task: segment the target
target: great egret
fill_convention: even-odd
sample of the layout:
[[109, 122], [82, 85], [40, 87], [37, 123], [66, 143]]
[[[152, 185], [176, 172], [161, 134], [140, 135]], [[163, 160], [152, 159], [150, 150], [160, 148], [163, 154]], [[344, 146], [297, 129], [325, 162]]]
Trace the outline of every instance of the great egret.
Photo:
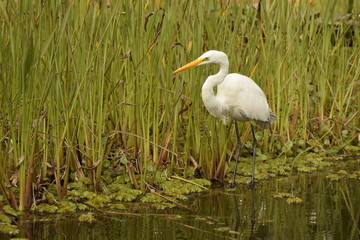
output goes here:
[[[255, 157], [256, 151], [256, 146], [257, 142], [251, 121], [255, 122], [264, 128], [270, 128], [270, 125], [278, 118], [271, 110], [268, 105], [266, 97], [264, 93], [258, 85], [249, 77], [236, 73], [228, 74], [229, 63], [227, 55], [223, 52], [214, 50], [209, 50], [195, 60], [174, 71], [174, 74], [195, 66], [215, 63], [220, 65], [220, 69], [218, 73], [207, 78], [202, 87], [202, 98], [205, 106], [209, 113], [216, 117], [220, 118], [225, 124], [228, 117], [234, 120], [235, 127], [237, 138], [236, 161], [232, 180], [231, 187], [235, 187], [235, 181], [241, 146], [240, 133], [239, 133], [237, 121], [243, 122], [250, 121], [251, 130], [253, 137], [253, 153], [252, 174], [250, 186], [254, 186]], [[218, 87], [215, 95], [214, 93], [214, 87]]]

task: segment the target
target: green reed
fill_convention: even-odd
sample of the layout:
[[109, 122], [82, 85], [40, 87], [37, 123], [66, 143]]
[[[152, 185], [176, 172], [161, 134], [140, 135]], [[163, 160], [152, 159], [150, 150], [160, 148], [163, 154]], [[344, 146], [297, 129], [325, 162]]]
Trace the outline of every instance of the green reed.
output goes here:
[[[238, 72], [252, 77], [263, 89], [273, 110], [279, 116], [272, 133], [258, 131], [260, 147], [258, 155], [267, 158], [296, 150], [287, 151], [284, 143], [304, 140], [308, 149], [320, 148], [324, 150], [337, 146], [342, 149], [349, 144], [356, 144], [355, 137], [358, 131], [358, 81], [360, 73], [359, 54], [359, 28], [350, 22], [356, 20], [354, 13], [360, 8], [350, 1], [347, 7], [348, 15], [340, 19], [333, 18], [335, 12], [342, 10], [337, 1], [331, 1], [321, 7], [303, 3], [295, 5], [286, 1], [261, 2], [261, 9], [253, 7], [252, 1], [224, 3], [217, 1], [150, 2], [146, 1], [113, 2], [107, 7], [107, 1], [25, 1], [17, 2], [8, 0], [0, 3], [2, 37], [0, 41], [1, 83], [1, 115], [0, 184], [5, 195], [23, 210], [31, 207], [33, 190], [41, 191], [44, 183], [54, 183], [59, 197], [66, 196], [67, 184], [86, 176], [93, 182], [94, 191], [101, 191], [103, 186], [102, 177], [108, 162], [126, 167], [117, 174], [128, 175], [133, 186], [144, 191], [147, 182], [151, 182], [168, 167], [170, 176], [173, 172], [188, 176], [196, 163], [202, 166], [205, 176], [223, 178], [234, 153], [235, 138], [231, 125], [225, 126], [206, 112], [200, 97], [201, 86], [206, 76], [216, 71], [213, 66], [193, 69], [176, 76], [172, 74], [173, 70], [210, 49], [219, 49], [229, 54], [231, 72]], [[251, 140], [248, 125], [244, 123], [242, 130], [244, 141]], [[320, 19], [312, 14], [320, 9]], [[245, 143], [244, 155], [250, 150]]]

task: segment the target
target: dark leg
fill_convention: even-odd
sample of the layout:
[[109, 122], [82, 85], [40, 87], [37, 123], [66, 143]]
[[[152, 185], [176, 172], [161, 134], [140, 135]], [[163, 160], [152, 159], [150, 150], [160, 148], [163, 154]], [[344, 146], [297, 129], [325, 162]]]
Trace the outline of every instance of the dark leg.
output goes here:
[[237, 167], [239, 160], [241, 145], [241, 141], [240, 134], [238, 129], [238, 125], [236, 121], [234, 121], [236, 133], [237, 139], [236, 157], [236, 161], [234, 169], [232, 182], [230, 186], [232, 188], [234, 188], [236, 184], [235, 180], [237, 172]]
[[249, 188], [251, 189], [252, 196], [251, 201], [252, 205], [251, 203], [251, 228], [250, 239], [253, 239], [254, 237], [254, 229], [256, 221], [255, 216], [255, 196], [254, 187]]
[[255, 165], [256, 149], [257, 141], [255, 135], [252, 124], [250, 123], [252, 133], [253, 137], [253, 158], [252, 169], [252, 173], [251, 182], [249, 184], [250, 187], [254, 187], [255, 184], [254, 179], [255, 169]]
[[239, 231], [240, 223], [240, 219], [241, 221], [240, 217], [238, 205], [237, 197], [235, 193], [233, 195], [234, 206], [235, 208], [235, 226], [234, 230], [237, 231]]

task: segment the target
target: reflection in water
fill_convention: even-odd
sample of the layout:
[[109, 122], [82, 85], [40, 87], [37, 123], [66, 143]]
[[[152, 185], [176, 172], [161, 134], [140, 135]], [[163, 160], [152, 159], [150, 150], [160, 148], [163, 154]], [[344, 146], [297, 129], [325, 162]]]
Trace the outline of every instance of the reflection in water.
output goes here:
[[[251, 194], [251, 200], [250, 198], [251, 206], [251, 217], [250, 219], [251, 223], [250, 238], [251, 240], [254, 234], [255, 220], [255, 188], [253, 187], [250, 188]], [[235, 226], [234, 230], [235, 232], [239, 232], [240, 222], [240, 215], [238, 206], [238, 202], [237, 198], [238, 198], [236, 194], [233, 194], [233, 198], [235, 210]]]
[[[360, 185], [358, 180], [342, 180], [338, 182], [331, 181], [320, 176], [298, 175], [290, 177], [282, 178], [257, 183], [256, 188], [252, 189], [240, 184], [235, 192], [229, 192], [224, 189], [211, 191], [207, 193], [191, 197], [185, 204], [194, 211], [179, 208], [163, 210], [155, 210], [145, 205], [128, 205], [132, 210], [132, 214], [121, 212], [121, 214], [105, 214], [95, 213], [97, 223], [82, 223], [77, 220], [77, 215], [50, 215], [42, 216], [24, 215], [19, 223], [22, 227], [22, 233], [15, 237], [26, 237], [30, 239], [160, 239], [277, 239], [359, 239], [360, 203]], [[302, 199], [304, 204], [300, 205], [289, 205], [285, 199], [277, 199], [272, 196], [281, 192], [291, 193]], [[0, 239], [10, 239], [9, 235], [0, 235]]]

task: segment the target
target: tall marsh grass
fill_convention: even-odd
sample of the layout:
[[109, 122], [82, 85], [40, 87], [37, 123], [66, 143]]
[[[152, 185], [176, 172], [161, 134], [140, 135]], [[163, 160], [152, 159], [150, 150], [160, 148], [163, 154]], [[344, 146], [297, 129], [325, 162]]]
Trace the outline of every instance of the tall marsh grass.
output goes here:
[[[289, 1], [262, 1], [258, 7], [253, 7], [253, 1], [137, 1], [113, 1], [108, 5], [107, 1], [8, 1], [0, 1], [0, 70], [1, 74], [0, 119], [1, 136], [0, 155], [0, 184], [2, 193], [13, 206], [22, 210], [29, 209], [38, 192], [50, 184], [55, 186], [59, 197], [65, 196], [68, 183], [86, 176], [93, 182], [94, 191], [101, 191], [104, 173], [115, 168], [118, 174], [128, 176], [135, 188], [145, 190], [147, 182], [152, 182], [161, 168], [188, 177], [194, 165], [199, 164], [207, 178], [223, 178], [228, 170], [228, 163], [234, 155], [235, 134], [229, 126], [225, 126], [206, 112], [200, 98], [200, 88], [206, 76], [216, 71], [213, 66], [188, 71], [176, 77], [172, 74], [173, 70], [210, 49], [222, 50], [228, 54], [231, 72], [238, 72], [251, 77], [259, 84], [267, 95], [270, 106], [279, 118], [271, 133], [258, 131], [257, 135], [261, 148], [257, 154], [263, 159], [284, 154], [291, 156], [303, 151], [330, 151], [334, 153], [346, 153], [348, 145], [356, 145], [359, 132], [359, 81], [360, 77], [359, 4], [353, 1], [303, 1], [296, 3]], [[243, 124], [244, 142], [250, 137], [248, 125]]]

